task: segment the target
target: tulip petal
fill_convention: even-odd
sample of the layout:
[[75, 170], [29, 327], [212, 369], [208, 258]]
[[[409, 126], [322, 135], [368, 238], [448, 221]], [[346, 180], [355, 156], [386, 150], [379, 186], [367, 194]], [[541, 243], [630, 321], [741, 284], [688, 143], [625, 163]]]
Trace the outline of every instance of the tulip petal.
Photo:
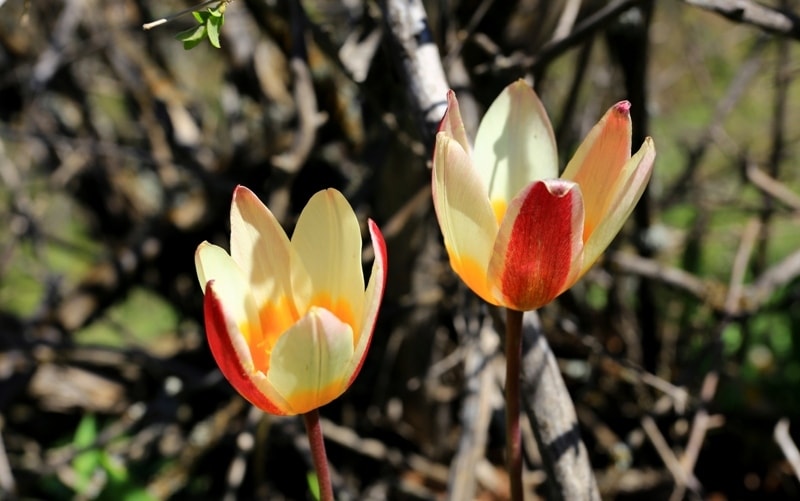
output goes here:
[[353, 356], [353, 332], [350, 325], [341, 321], [336, 315], [323, 308], [311, 307], [308, 313], [303, 317], [280, 338], [273, 349], [267, 379], [272, 387], [288, 402], [292, 412], [298, 414], [305, 413], [328, 403], [342, 394], [347, 387], [346, 369]]
[[286, 234], [274, 216], [252, 191], [242, 186], [237, 186], [234, 192], [231, 214], [231, 256], [243, 271], [258, 305], [288, 301], [295, 319], [299, 318], [299, 313], [307, 309], [311, 289], [306, 273], [290, 244]]
[[443, 131], [437, 134], [434, 156], [434, 166], [432, 180], [432, 192], [435, 210], [442, 232], [452, 268], [473, 291], [488, 302], [496, 304], [488, 287], [486, 274], [494, 242], [498, 229], [498, 224], [487, 199], [485, 186], [474, 169], [469, 157], [460, 144]]
[[544, 107], [535, 93], [523, 80], [508, 85], [492, 104], [481, 121], [474, 144], [473, 162], [488, 190], [490, 200], [499, 222], [509, 202], [532, 180], [558, 178], [558, 164], [555, 137]]
[[444, 116], [439, 126], [439, 131], [447, 132], [449, 136], [456, 140], [468, 154], [472, 151], [467, 137], [465, 125], [463, 123], [458, 102], [454, 91], [450, 90], [447, 96], [447, 108]]
[[206, 284], [204, 303], [204, 313], [207, 337], [212, 354], [223, 375], [237, 391], [251, 403], [262, 410], [272, 414], [283, 415], [290, 412], [287, 402], [268, 385], [258, 384], [253, 380], [263, 379], [263, 375], [255, 369], [248, 342], [240, 330], [235, 315], [232, 315], [228, 306], [217, 293], [217, 282], [212, 280]]
[[619, 175], [617, 184], [609, 188], [612, 201], [604, 220], [599, 225], [590, 235], [585, 245], [584, 261], [582, 274], [591, 267], [618, 233], [632, 212], [644, 192], [652, 173], [656, 152], [652, 138], [648, 137], [636, 154], [625, 163]]
[[341, 193], [334, 189], [328, 189], [316, 193], [309, 201], [299, 217], [291, 242], [307, 271], [312, 284], [313, 296], [310, 304], [325, 308], [333, 313], [342, 321], [351, 325], [355, 332], [359, 332], [363, 306], [364, 282], [361, 259], [361, 249], [362, 245], [360, 227], [354, 211]]
[[355, 332], [356, 338], [354, 342], [354, 354], [346, 370], [348, 387], [358, 374], [364, 361], [365, 356], [370, 344], [386, 283], [387, 261], [387, 251], [383, 237], [378, 227], [373, 221], [369, 219], [368, 223], [375, 255], [369, 280], [364, 296], [364, 305], [363, 316], [360, 323], [361, 329]]
[[583, 224], [583, 204], [580, 190], [576, 184], [561, 180], [547, 180], [532, 183], [513, 200], [500, 228], [489, 269], [490, 282], [496, 286], [495, 293], [500, 303], [515, 310], [524, 311], [536, 309], [548, 303], [566, 289], [580, 267]]
[[220, 247], [203, 241], [198, 247], [195, 254], [195, 262], [198, 279], [205, 294], [208, 281], [215, 281], [215, 291], [220, 300], [224, 305], [226, 314], [235, 321], [238, 326], [250, 326], [256, 331], [260, 330], [258, 311], [255, 303], [249, 293], [249, 286], [241, 270], [226, 251]]
[[584, 230], [584, 239], [586, 241], [612, 208], [613, 192], [612, 188], [616, 185], [623, 174], [624, 167], [631, 154], [631, 135], [630, 102], [622, 101], [613, 106], [590, 131], [565, 169], [562, 178], [576, 182], [580, 185], [584, 201], [586, 216]]

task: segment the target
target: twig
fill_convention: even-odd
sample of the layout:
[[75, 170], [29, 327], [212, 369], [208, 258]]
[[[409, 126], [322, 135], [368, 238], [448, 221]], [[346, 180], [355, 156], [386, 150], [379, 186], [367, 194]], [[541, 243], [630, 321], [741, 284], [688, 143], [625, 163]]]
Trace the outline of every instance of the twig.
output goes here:
[[781, 449], [790, 465], [791, 466], [796, 477], [800, 480], [800, 452], [789, 434], [789, 418], [782, 418], [776, 425], [774, 429], [774, 439]]
[[651, 416], [645, 415], [641, 421], [642, 428], [666, 466], [679, 486], [691, 489], [694, 493], [699, 493], [701, 486], [696, 477], [691, 473], [682, 468], [680, 463]]
[[690, 145], [687, 154], [686, 164], [677, 180], [670, 187], [666, 189], [662, 204], [683, 198], [688, 188], [692, 186], [693, 180], [702, 160], [712, 144], [715, 137], [719, 136], [726, 118], [734, 110], [753, 81], [760, 75], [764, 59], [763, 54], [768, 42], [768, 36], [759, 37], [751, 49], [748, 57], [740, 66], [722, 98], [718, 100], [711, 118], [703, 130], [696, 137], [694, 144]]
[[522, 406], [532, 424], [551, 489], [551, 500], [599, 500], [600, 496], [587, 451], [580, 437], [576, 413], [556, 360], [543, 333], [536, 312], [527, 312], [524, 317], [523, 329], [522, 392]]
[[381, 6], [390, 37], [402, 74], [408, 83], [411, 102], [422, 123], [422, 129], [427, 136], [424, 141], [428, 147], [432, 147], [434, 136], [446, 108], [447, 83], [438, 50], [429, 27], [425, 10], [421, 0], [382, 0]]
[[216, 2], [220, 2], [220, 0], [206, 0], [198, 5], [182, 10], [178, 12], [162, 18], [146, 23], [142, 25], [143, 30], [149, 30], [156, 27], [167, 23], [175, 19], [191, 12], [196, 11], [212, 3]]
[[620, 14], [644, 0], [615, 0], [608, 3], [603, 7], [577, 24], [572, 32], [566, 37], [552, 41], [544, 45], [535, 56], [520, 55], [519, 57], [513, 57], [504, 58], [502, 63], [496, 60], [492, 65], [483, 64], [476, 66], [474, 70], [476, 74], [480, 74], [499, 69], [503, 69], [514, 66], [519, 66], [528, 71], [541, 69], [553, 60], [571, 48], [585, 40], [606, 24], [610, 22]]
[[668, 286], [687, 292], [697, 298], [702, 299], [707, 297], [711, 284], [682, 269], [671, 267], [652, 259], [647, 258], [628, 252], [615, 251], [607, 253], [606, 258], [618, 271], [629, 273], [660, 282]]
[[687, 4], [719, 14], [735, 22], [753, 25], [769, 32], [784, 35], [796, 39], [800, 39], [800, 18], [795, 14], [787, 10], [780, 10], [753, 2], [749, 0], [682, 0]]
[[748, 163], [746, 170], [746, 175], [749, 181], [767, 195], [774, 199], [778, 200], [793, 210], [800, 212], [800, 196], [783, 183], [768, 174], [764, 172], [752, 163]]
[[311, 73], [307, 61], [307, 53], [305, 39], [304, 26], [306, 22], [300, 6], [295, 2], [291, 2], [292, 10], [292, 56], [290, 62], [290, 67], [294, 82], [293, 96], [297, 106], [298, 120], [298, 127], [291, 150], [272, 157], [273, 164], [289, 173], [295, 173], [304, 165], [316, 142], [316, 132], [318, 128], [325, 120], [325, 115], [319, 112]]
[[[700, 394], [701, 406], [695, 415], [684, 455], [680, 460], [684, 471], [688, 473], [693, 471], [711, 421], [708, 406], [715, 396], [719, 381], [719, 365], [721, 356], [719, 342], [719, 336], [723, 330], [740, 311], [742, 293], [744, 288], [743, 283], [747, 269], [747, 265], [753, 253], [761, 227], [760, 222], [754, 219], [749, 222], [744, 231], [741, 240], [733, 265], [727, 297], [725, 303], [725, 316], [717, 328], [715, 338], [712, 342], [717, 343], [715, 354], [715, 361], [711, 369], [706, 375], [702, 385]], [[676, 501], [682, 499], [685, 491], [685, 486], [677, 485], [670, 499]]]
[[264, 415], [262, 411], [255, 406], [251, 406], [246, 419], [246, 425], [236, 437], [236, 453], [228, 468], [226, 483], [226, 490], [223, 501], [235, 501], [237, 498], [237, 492], [243, 481], [248, 465], [248, 460], [255, 445], [255, 437], [253, 431]]
[[484, 457], [493, 407], [491, 401], [492, 392], [495, 387], [490, 355], [497, 348], [488, 349], [483, 339], [489, 336], [497, 340], [495, 333], [483, 328], [471, 329], [467, 326], [463, 316], [454, 319], [455, 327], [465, 333], [458, 338], [467, 342], [464, 363], [465, 380], [464, 389], [465, 393], [460, 414], [462, 431], [457, 450], [450, 468], [447, 493], [447, 499], [457, 501], [475, 498], [475, 488], [477, 479], [475, 473], [479, 463]]

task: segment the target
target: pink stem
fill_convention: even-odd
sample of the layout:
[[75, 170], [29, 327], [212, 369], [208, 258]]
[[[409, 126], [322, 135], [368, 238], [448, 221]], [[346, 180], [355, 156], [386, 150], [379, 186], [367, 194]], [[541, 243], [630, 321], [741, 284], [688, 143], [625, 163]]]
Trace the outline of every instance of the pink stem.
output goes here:
[[315, 409], [308, 412], [303, 415], [306, 427], [313, 462], [316, 472], [319, 489], [320, 501], [334, 501], [333, 493], [325, 448], [318, 410]]
[[522, 461], [520, 419], [520, 368], [522, 348], [522, 330], [523, 312], [507, 309], [506, 314], [506, 334], [505, 341], [506, 363], [506, 383], [505, 388], [506, 410], [506, 441], [507, 463], [512, 501], [523, 501], [522, 476]]

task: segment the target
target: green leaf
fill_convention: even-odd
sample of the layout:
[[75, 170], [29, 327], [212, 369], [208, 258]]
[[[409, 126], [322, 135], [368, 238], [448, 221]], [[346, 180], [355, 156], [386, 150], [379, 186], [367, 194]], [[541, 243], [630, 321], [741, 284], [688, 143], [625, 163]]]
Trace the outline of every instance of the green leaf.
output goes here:
[[315, 500], [318, 501], [320, 500], [320, 492], [319, 483], [317, 475], [313, 472], [309, 472], [307, 475], [307, 482], [312, 495]]
[[77, 448], [85, 448], [93, 444], [97, 435], [97, 426], [95, 418], [92, 414], [86, 414], [81, 420], [75, 432], [73, 439], [73, 445]]
[[183, 42], [184, 48], [186, 50], [190, 50], [196, 46], [204, 39], [206, 32], [206, 25], [201, 25], [176, 34], [175, 38]]
[[209, 14], [213, 17], [222, 17], [224, 14], [224, 9], [220, 8], [209, 8], [208, 10]]
[[209, 41], [215, 48], [220, 48], [219, 31], [224, 21], [224, 17], [220, 16], [221, 17], [210, 17], [206, 25], [207, 29], [207, 33]]
[[[74, 487], [78, 493], [84, 493], [88, 487], [95, 470], [100, 466], [101, 452], [95, 449], [90, 449], [78, 454], [73, 458], [71, 466], [76, 476]], [[94, 416], [90, 414], [86, 414], [80, 421], [73, 437], [73, 446], [78, 449], [84, 449], [89, 447], [94, 443], [97, 436], [97, 424]]]
[[201, 24], [205, 24], [206, 21], [209, 16], [208, 12], [202, 11], [193, 11], [192, 14], [195, 19]]

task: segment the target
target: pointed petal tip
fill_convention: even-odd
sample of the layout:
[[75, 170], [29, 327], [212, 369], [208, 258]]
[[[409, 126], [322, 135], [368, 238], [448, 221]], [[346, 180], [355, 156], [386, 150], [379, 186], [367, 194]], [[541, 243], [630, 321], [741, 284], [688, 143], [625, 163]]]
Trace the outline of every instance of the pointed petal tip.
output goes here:
[[631, 102], [624, 100], [617, 103], [613, 106], [613, 110], [617, 113], [623, 116], [629, 116], [631, 107]]
[[574, 188], [580, 190], [580, 187], [575, 183], [571, 181], [562, 179], [557, 179], [553, 180], [547, 180], [546, 183], [543, 179], [535, 182], [545, 185], [544, 186], [550, 194], [557, 198], [561, 198], [570, 194], [570, 193]]
[[238, 183], [234, 189], [233, 196], [234, 200], [235, 199], [240, 196], [244, 196], [248, 194], [253, 194], [251, 190], [245, 186]]

